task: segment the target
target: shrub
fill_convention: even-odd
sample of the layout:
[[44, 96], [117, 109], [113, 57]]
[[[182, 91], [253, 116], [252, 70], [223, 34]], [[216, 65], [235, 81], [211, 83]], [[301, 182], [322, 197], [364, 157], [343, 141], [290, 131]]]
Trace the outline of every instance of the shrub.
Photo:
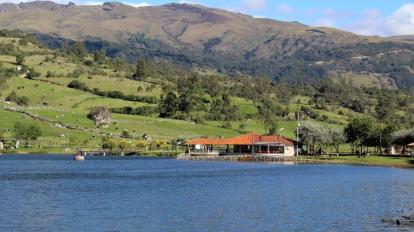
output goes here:
[[10, 102], [14, 102], [19, 105], [22, 106], [27, 106], [29, 103], [29, 99], [27, 97], [23, 96], [21, 97], [17, 96], [16, 92], [14, 91], [10, 93], [5, 99], [5, 100]]
[[25, 38], [23, 38], [19, 40], [19, 45], [23, 46], [27, 46], [28, 44], [28, 40]]
[[86, 84], [77, 80], [73, 80], [75, 81], [70, 82], [67, 87], [80, 90], [86, 91], [90, 91], [90, 90], [86, 85]]

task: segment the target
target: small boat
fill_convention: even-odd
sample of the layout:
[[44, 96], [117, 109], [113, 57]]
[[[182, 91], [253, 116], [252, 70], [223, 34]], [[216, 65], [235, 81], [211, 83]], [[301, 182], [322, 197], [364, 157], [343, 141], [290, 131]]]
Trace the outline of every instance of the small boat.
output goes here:
[[83, 153], [81, 152], [77, 152], [73, 157], [75, 161], [81, 161], [85, 160], [85, 157]]

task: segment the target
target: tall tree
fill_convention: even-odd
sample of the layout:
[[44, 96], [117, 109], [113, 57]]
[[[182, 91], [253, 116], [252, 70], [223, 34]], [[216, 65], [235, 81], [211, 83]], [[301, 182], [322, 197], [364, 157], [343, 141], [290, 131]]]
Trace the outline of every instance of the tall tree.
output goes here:
[[74, 53], [77, 57], [82, 58], [87, 54], [86, 49], [83, 43], [84, 42], [78, 41], [74, 44], [74, 45], [72, 49], [73, 55]]
[[159, 103], [159, 116], [163, 118], [172, 118], [176, 113], [179, 109], [179, 104], [178, 99], [176, 95], [173, 91], [170, 91], [165, 94], [166, 95], [161, 96], [161, 99]]
[[133, 79], [136, 80], [144, 80], [148, 77], [150, 76], [151, 72], [149, 65], [147, 61], [143, 59], [141, 59], [137, 61], [135, 73], [133, 75]]
[[373, 128], [373, 123], [371, 118], [365, 117], [356, 117], [351, 120], [348, 125], [345, 129], [345, 133], [347, 138], [347, 141], [356, 145], [360, 146], [360, 151], [362, 154], [362, 150], [365, 142], [372, 132]]
[[258, 111], [261, 119], [262, 120], [265, 127], [265, 128], [269, 134], [276, 133], [277, 127], [276, 121], [276, 117], [284, 117], [288, 115], [288, 109], [281, 106], [281, 105], [273, 103], [271, 100], [267, 99], [263, 99], [261, 103], [258, 107]]
[[198, 81], [197, 76], [193, 75], [189, 76], [191, 77], [181, 78], [178, 83], [177, 87], [179, 95], [179, 107], [180, 111], [187, 113], [194, 109], [194, 108], [197, 104], [198, 96], [197, 98], [198, 85]]
[[94, 52], [93, 57], [95, 63], [101, 64], [105, 63], [106, 58], [106, 54], [104, 50], [100, 50], [96, 52]]

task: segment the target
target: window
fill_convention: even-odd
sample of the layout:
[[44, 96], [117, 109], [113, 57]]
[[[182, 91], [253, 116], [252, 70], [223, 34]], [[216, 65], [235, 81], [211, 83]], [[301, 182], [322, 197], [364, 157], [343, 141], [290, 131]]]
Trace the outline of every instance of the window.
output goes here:
[[271, 154], [284, 154], [284, 150], [285, 150], [284, 146], [278, 145], [271, 145], [269, 148]]

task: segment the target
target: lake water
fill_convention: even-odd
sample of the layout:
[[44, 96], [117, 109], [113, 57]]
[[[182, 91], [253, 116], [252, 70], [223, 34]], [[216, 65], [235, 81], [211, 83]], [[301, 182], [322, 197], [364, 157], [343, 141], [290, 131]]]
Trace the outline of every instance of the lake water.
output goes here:
[[199, 162], [149, 158], [97, 158], [89, 157], [83, 162], [74, 162], [71, 156], [33, 155], [2, 155], [0, 159], [0, 231], [400, 231], [408, 229], [382, 223], [380, 219], [400, 216], [402, 211], [414, 213], [414, 170], [373, 167], [334, 165], [285, 165], [253, 163]]

